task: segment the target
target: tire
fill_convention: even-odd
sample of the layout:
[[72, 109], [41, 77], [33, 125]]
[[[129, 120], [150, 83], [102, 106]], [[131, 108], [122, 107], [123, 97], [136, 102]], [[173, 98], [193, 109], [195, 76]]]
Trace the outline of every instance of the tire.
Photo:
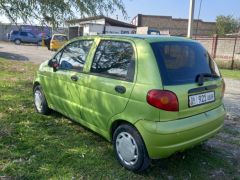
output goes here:
[[16, 39], [15, 41], [14, 39], [14, 43], [17, 45], [20, 45], [21, 44], [21, 40], [20, 39]]
[[131, 171], [139, 172], [144, 170], [148, 168], [150, 164], [150, 159], [147, 152], [146, 148], [141, 136], [134, 126], [133, 128], [133, 126], [127, 124], [123, 124], [118, 127], [114, 132], [113, 137], [113, 146], [116, 158], [123, 167]]
[[49, 108], [45, 97], [41, 87], [42, 86], [39, 85], [35, 86], [35, 87], [33, 91], [34, 101], [34, 106], [37, 112], [41, 114], [45, 115], [49, 114], [50, 110], [50, 108]]
[[37, 44], [38, 46], [42, 46], [42, 41], [38, 41]]

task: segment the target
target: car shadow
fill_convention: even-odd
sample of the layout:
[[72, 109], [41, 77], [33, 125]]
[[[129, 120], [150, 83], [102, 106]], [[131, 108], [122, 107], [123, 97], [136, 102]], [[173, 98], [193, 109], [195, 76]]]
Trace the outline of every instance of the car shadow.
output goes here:
[[58, 118], [62, 118], [63, 117], [69, 120], [69, 122], [73, 123], [71, 124], [77, 127], [80, 127], [85, 130], [95, 135], [97, 138], [102, 140], [103, 141], [107, 141], [104, 137], [100, 135], [96, 132], [85, 126], [75, 120], [72, 119], [54, 110], [51, 110], [50, 114], [48, 115], [50, 116], [56, 118], [54, 119]]
[[5, 58], [10, 60], [25, 61], [29, 61], [29, 58], [25, 56], [13, 53], [5, 52], [0, 52], [0, 58]]

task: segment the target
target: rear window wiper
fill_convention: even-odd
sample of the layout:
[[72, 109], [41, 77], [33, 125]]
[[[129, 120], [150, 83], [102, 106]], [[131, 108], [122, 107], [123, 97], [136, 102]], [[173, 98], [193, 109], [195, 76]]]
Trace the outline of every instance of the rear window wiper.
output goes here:
[[196, 81], [200, 87], [201, 86], [202, 86], [204, 82], [206, 76], [207, 77], [213, 78], [217, 78], [221, 77], [216, 74], [206, 73], [201, 73], [196, 76]]

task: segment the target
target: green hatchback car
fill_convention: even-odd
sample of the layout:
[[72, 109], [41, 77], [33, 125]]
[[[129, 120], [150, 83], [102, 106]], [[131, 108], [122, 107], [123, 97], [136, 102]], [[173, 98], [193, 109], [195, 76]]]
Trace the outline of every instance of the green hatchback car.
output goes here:
[[206, 50], [197, 42], [189, 39], [169, 36], [125, 35], [103, 35], [77, 38], [71, 41], [62, 48], [49, 60], [41, 64], [36, 76], [33, 87], [34, 102], [37, 113], [48, 114], [51, 109], [59, 112], [88, 128], [100, 134], [113, 144], [113, 149], [120, 164], [128, 170], [139, 171], [146, 169], [149, 165], [151, 159], [165, 158], [175, 153], [192, 147], [213, 136], [219, 131], [223, 124], [225, 113], [223, 98], [225, 87], [224, 83], [216, 64], [211, 58]]

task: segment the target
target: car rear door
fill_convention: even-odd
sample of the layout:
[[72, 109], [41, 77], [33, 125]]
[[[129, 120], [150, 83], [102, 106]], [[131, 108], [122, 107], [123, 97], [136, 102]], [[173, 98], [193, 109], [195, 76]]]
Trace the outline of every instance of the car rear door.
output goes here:
[[38, 42], [38, 38], [33, 34], [29, 32], [27, 34], [27, 41], [30, 43], [37, 43]]
[[78, 88], [80, 96], [80, 101], [82, 105], [81, 115], [83, 120], [90, 124], [94, 126], [99, 130], [106, 130], [108, 121], [111, 117], [117, 114], [122, 112], [126, 106], [134, 85], [135, 66], [136, 56], [136, 51], [133, 43], [130, 41], [103, 39], [99, 42], [99, 38], [94, 45], [93, 50], [89, 58], [89, 62], [87, 63], [86, 70], [84, 77], [84, 81], [82, 86]]
[[[153, 43], [151, 44], [158, 63], [159, 69], [161, 76], [164, 89], [172, 92], [176, 94], [178, 99], [179, 107], [179, 112], [170, 112], [161, 110], [160, 115], [160, 119], [164, 121], [178, 119], [191, 116], [208, 111], [222, 105], [222, 100], [223, 80], [220, 75], [219, 71], [214, 61], [210, 57], [207, 52], [200, 44], [194, 42], [186, 41], [188, 42], [183, 42], [169, 42]], [[203, 83], [199, 82], [203, 79]]]

